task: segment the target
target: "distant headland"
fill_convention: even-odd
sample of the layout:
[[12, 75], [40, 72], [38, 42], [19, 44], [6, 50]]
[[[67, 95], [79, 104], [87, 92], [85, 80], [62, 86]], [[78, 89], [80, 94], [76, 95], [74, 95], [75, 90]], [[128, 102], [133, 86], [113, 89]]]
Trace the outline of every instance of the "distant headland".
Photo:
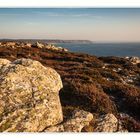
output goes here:
[[82, 44], [87, 43], [94, 43], [92, 41], [88, 40], [68, 40], [54, 39], [0, 39], [0, 41], [5, 42], [9, 41], [18, 42], [16, 41], [21, 42], [26, 42], [33, 43], [37, 42], [48, 43], [84, 43]]

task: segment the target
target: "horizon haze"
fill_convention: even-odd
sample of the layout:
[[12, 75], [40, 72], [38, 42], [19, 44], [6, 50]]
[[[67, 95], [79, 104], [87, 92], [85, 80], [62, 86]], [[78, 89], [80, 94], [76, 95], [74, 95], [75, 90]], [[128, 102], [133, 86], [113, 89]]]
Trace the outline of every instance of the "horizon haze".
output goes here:
[[0, 8], [0, 39], [34, 39], [63, 40], [89, 40], [95, 42], [117, 42], [140, 42], [140, 8]]

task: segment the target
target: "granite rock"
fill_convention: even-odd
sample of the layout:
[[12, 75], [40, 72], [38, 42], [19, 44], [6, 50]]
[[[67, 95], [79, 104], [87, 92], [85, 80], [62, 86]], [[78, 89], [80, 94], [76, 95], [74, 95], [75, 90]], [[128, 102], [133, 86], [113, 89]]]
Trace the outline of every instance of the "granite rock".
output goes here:
[[44, 128], [55, 125], [63, 121], [63, 117], [62, 110], [59, 97], [59, 91], [62, 87], [62, 82], [59, 74], [53, 69], [48, 67], [44, 67], [40, 62], [29, 59], [19, 59], [11, 63], [7, 60], [2, 60], [1, 58], [3, 64], [9, 63], [7, 65], [3, 65], [0, 69], [0, 132], [6, 131], [11, 132], [38, 132], [43, 131]]

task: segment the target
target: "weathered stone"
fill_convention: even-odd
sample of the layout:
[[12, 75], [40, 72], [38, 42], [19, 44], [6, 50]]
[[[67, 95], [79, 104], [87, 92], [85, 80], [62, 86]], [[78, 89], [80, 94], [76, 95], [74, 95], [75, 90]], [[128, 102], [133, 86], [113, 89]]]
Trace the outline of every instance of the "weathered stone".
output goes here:
[[64, 130], [67, 132], [81, 132], [82, 128], [87, 125], [89, 125], [89, 122], [93, 119], [93, 115], [91, 113], [81, 110], [75, 110], [73, 113], [72, 118], [64, 123], [63, 126], [64, 126]]
[[50, 50], [59, 51], [67, 52], [69, 51], [65, 48], [59, 47], [52, 44], [49, 44], [43, 47]]
[[68, 52], [68, 49], [65, 48], [61, 49], [65, 52]]
[[118, 123], [118, 127], [117, 132], [128, 132], [128, 130], [124, 128], [122, 123], [119, 119]]
[[15, 46], [16, 44], [16, 42], [7, 42], [6, 45], [9, 46]]
[[118, 120], [113, 114], [105, 114], [107, 115], [103, 115], [99, 117], [99, 120], [98, 118], [96, 123], [97, 125], [95, 127], [95, 132], [127, 132], [127, 130], [123, 128], [121, 122], [119, 121]]
[[43, 48], [44, 46], [44, 45], [38, 42], [36, 42], [36, 46], [39, 48]]
[[136, 64], [140, 63], [140, 58], [138, 57], [124, 57], [128, 60], [129, 60], [129, 62], [133, 63], [131, 64]]
[[[44, 128], [55, 125], [59, 123], [63, 120], [63, 116], [60, 102], [58, 93], [62, 86], [61, 78], [57, 72], [51, 68], [47, 67], [44, 67], [40, 62], [31, 60], [29, 59], [19, 59], [9, 64], [2, 67], [1, 66], [0, 73], [1, 73], [0, 78], [0, 131], [12, 131], [23, 132], [21, 131], [34, 132], [43, 131]], [[0, 62], [10, 62], [5, 60]]]
[[64, 131], [64, 127], [61, 123], [60, 125], [58, 125], [46, 128], [45, 131], [46, 132], [64, 132], [65, 130]]
[[130, 57], [130, 61], [131, 63], [136, 64], [140, 63], [140, 58], [138, 57]]
[[32, 45], [31, 43], [26, 43], [26, 46], [30, 48]]
[[95, 131], [100, 132], [116, 132], [117, 128], [117, 125], [118, 121], [116, 117], [112, 114], [105, 114], [107, 115], [102, 115], [97, 121], [97, 125], [95, 129]]
[[89, 122], [93, 119], [93, 115], [91, 113], [81, 110], [75, 110], [73, 113], [72, 117], [66, 121], [59, 125], [48, 128], [44, 131], [49, 132], [47, 131], [51, 132], [81, 132], [82, 128], [87, 125], [89, 125]]
[[10, 63], [10, 61], [9, 60], [0, 58], [0, 68], [5, 65], [11, 64]]

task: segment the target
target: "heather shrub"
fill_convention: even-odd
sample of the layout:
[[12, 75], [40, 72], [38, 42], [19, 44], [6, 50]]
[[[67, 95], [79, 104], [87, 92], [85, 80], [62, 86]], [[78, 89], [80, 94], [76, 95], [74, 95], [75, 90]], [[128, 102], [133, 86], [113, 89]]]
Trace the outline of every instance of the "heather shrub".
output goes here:
[[130, 132], [140, 132], [140, 123], [137, 119], [137, 121], [133, 118], [129, 116], [125, 115], [121, 116], [120, 114], [119, 119], [122, 123], [122, 124], [124, 127], [125, 128]]
[[115, 103], [119, 103], [118, 110], [120, 111], [124, 111], [128, 113], [130, 113], [138, 117], [139, 118], [140, 116], [137, 114], [140, 114], [140, 89], [129, 85], [125, 85], [117, 83], [113, 84], [111, 85], [113, 86], [106, 87], [108, 86], [103, 87], [106, 93], [108, 93], [108, 94], [113, 96], [115, 101], [117, 102]]
[[118, 64], [122, 65], [127, 63], [127, 60], [124, 58], [117, 57], [113, 56], [109, 56], [107, 57], [99, 57], [99, 59], [103, 61], [105, 63], [114, 64]]
[[[64, 85], [64, 87], [60, 93], [60, 98], [61, 96], [62, 105], [64, 102], [64, 106], [66, 104], [77, 106], [81, 106], [85, 109], [92, 112], [105, 113], [112, 113], [110, 112], [116, 113], [116, 109], [114, 104], [109, 98], [103, 91], [99, 85], [97, 85], [89, 83], [82, 83], [78, 81], [74, 81], [68, 82]], [[66, 101], [67, 99], [67, 103]]]

